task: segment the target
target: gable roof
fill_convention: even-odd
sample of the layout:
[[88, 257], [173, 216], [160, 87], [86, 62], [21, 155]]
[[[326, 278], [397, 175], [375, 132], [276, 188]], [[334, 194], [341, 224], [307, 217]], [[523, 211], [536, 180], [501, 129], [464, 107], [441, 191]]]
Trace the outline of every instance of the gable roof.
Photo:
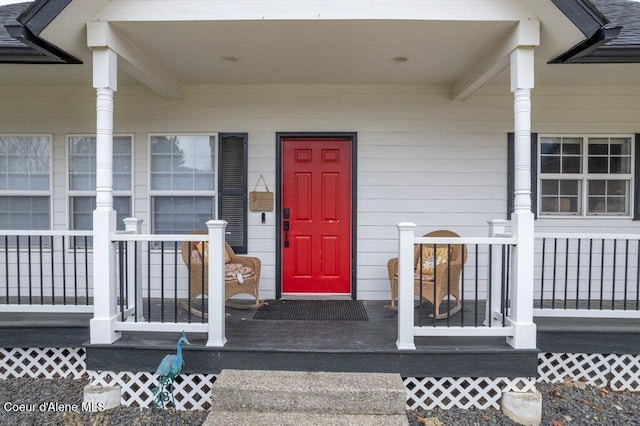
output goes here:
[[551, 63], [640, 63], [640, 3], [628, 0], [552, 0], [557, 7], [583, 32], [588, 39], [549, 62]]
[[43, 0], [45, 1], [26, 2], [6, 5], [0, 7], [0, 63], [32, 63], [55, 64], [76, 64], [82, 62], [37, 36], [71, 0]]

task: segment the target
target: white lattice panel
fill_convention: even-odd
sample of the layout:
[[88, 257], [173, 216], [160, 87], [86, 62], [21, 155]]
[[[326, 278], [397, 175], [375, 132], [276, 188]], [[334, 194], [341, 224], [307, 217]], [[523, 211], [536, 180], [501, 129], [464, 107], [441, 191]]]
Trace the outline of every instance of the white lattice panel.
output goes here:
[[[145, 372], [104, 372], [88, 371], [91, 384], [99, 386], [120, 386], [122, 390], [121, 399], [121, 405], [131, 406], [149, 407], [154, 399], [153, 388], [158, 385], [157, 375]], [[205, 410], [210, 408], [212, 394], [211, 390], [215, 376], [211, 374], [181, 374], [174, 384], [174, 395], [176, 402], [176, 409], [181, 410]]]
[[554, 383], [561, 383], [566, 379], [585, 382], [590, 385], [599, 387], [603, 387], [607, 385], [612, 359], [616, 355], [588, 354], [548, 353], [542, 353], [538, 355], [538, 363], [539, 381]]
[[616, 355], [611, 357], [611, 375], [612, 377], [609, 384], [612, 390], [619, 391], [628, 390], [626, 391], [640, 392], [640, 355]]
[[23, 377], [38, 378], [70, 378], [77, 379], [82, 378], [86, 371], [85, 352], [84, 348], [0, 348], [0, 378], [3, 379]]
[[468, 377], [452, 378], [422, 378], [408, 377], [403, 380], [407, 396], [407, 409], [423, 408], [427, 410], [435, 408], [449, 409], [455, 407], [466, 409], [473, 408], [485, 409], [490, 408], [499, 409], [499, 402], [503, 392], [516, 390], [521, 391], [535, 390], [535, 378], [518, 378], [514, 379], [504, 378], [472, 378]]

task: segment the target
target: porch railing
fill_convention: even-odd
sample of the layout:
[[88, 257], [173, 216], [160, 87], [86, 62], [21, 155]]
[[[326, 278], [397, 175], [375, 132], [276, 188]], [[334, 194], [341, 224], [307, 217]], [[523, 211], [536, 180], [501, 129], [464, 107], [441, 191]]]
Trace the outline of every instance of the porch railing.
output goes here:
[[[511, 252], [517, 240], [510, 236], [497, 234], [487, 238], [427, 237], [416, 237], [414, 233], [415, 225], [409, 223], [399, 224], [398, 311], [398, 340], [397, 345], [399, 349], [415, 349], [415, 336], [497, 336], [514, 337], [515, 330], [510, 315], [510, 282]], [[441, 305], [444, 312], [450, 311], [454, 302], [463, 308], [453, 316], [445, 315], [443, 319], [438, 319], [433, 315], [435, 308], [431, 303], [425, 304], [423, 300], [430, 297], [422, 293], [423, 274], [416, 267], [414, 256], [416, 245], [419, 249], [418, 266], [422, 264], [423, 247], [432, 247], [435, 254], [437, 246], [449, 248], [462, 244], [467, 246], [467, 257], [460, 270], [459, 280], [448, 272], [439, 272], [446, 275], [446, 283], [449, 294], [453, 286], [459, 286], [459, 302], [449, 296], [444, 298]], [[433, 272], [446, 271], [450, 268], [435, 267]], [[418, 313], [415, 312], [416, 298], [418, 299]], [[436, 292], [435, 285], [429, 291]], [[434, 275], [431, 280], [437, 281]]]
[[[114, 324], [114, 331], [187, 332], [201, 332], [209, 334], [208, 346], [222, 346], [226, 340], [224, 336], [224, 244], [224, 229], [226, 221], [208, 221], [209, 233], [202, 235], [172, 235], [144, 234], [140, 233], [140, 220], [128, 219], [126, 231], [112, 236], [112, 242], [117, 245], [117, 295], [119, 315]], [[184, 264], [181, 252], [183, 243], [204, 242], [208, 243], [209, 260], [200, 266]], [[202, 295], [195, 302], [191, 300], [197, 295], [191, 294], [190, 285], [191, 267], [208, 268], [208, 283], [202, 282], [203, 290], [207, 287], [206, 296]], [[192, 313], [197, 305], [202, 316]]]
[[93, 313], [93, 296], [91, 231], [34, 231], [0, 230], [0, 312]]
[[534, 315], [552, 317], [628, 318], [640, 318], [640, 235], [608, 234], [598, 234], [536, 233], [535, 238], [535, 262]]

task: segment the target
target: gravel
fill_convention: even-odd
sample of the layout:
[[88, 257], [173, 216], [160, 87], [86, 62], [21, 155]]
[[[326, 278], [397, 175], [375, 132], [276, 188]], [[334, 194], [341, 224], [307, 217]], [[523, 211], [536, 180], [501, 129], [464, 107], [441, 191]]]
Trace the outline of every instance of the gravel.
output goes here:
[[[21, 378], [19, 379], [0, 380], [0, 425], [157, 425], [162, 424], [162, 412], [157, 410], [122, 407], [99, 413], [82, 412], [80, 408], [76, 411], [40, 411], [39, 406], [43, 403], [52, 403], [80, 406], [86, 380], [58, 379], [39, 379]], [[559, 426], [580, 425], [640, 425], [640, 393], [618, 392], [587, 386], [582, 383], [567, 383], [561, 384], [538, 384], [537, 388], [543, 396], [543, 425]], [[516, 425], [498, 410], [492, 409], [482, 410], [472, 409], [466, 410], [453, 408], [448, 410], [433, 409], [428, 411], [418, 410], [408, 411], [409, 424], [413, 426], [434, 425]], [[201, 425], [209, 411], [177, 411], [178, 425]], [[29, 407], [35, 407], [35, 411], [6, 411], [7, 403], [16, 410], [19, 403]], [[168, 412], [167, 417], [167, 424], [173, 424], [173, 412]]]

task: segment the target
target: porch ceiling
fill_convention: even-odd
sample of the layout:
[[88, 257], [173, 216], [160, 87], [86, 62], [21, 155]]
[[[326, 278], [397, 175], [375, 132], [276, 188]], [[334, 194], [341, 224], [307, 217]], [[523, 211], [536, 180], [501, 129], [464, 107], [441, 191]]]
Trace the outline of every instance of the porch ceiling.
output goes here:
[[[108, 14], [103, 0], [74, 1], [40, 34], [43, 38], [83, 61], [81, 65], [21, 65], [3, 64], [0, 68], [0, 84], [11, 86], [92, 86], [92, 56], [87, 44], [86, 23], [103, 13], [113, 28], [152, 59], [181, 85], [216, 84], [426, 84], [453, 85], [467, 75], [472, 74], [508, 40], [519, 20], [533, 15], [540, 19], [540, 45], [536, 49], [536, 85], [638, 85], [640, 81], [637, 64], [548, 65], [547, 61], [584, 40], [584, 36], [551, 2], [523, 1], [532, 13], [508, 0], [496, 1], [484, 10], [492, 10], [493, 17], [482, 16], [476, 21], [462, 13], [464, 20], [452, 20], [450, 15], [411, 19], [406, 11], [397, 19], [329, 19], [317, 20], [301, 15], [293, 19], [261, 19], [251, 16], [246, 19], [200, 20], [185, 15], [184, 20], [150, 17], [145, 14], [124, 16]], [[119, 86], [141, 84], [121, 70], [119, 74]], [[503, 72], [494, 82], [508, 84], [509, 74]], [[108, 2], [113, 9], [121, 2]], [[146, 2], [138, 2], [142, 11]]]
[[184, 84], [445, 84], [452, 84], [513, 30], [515, 22], [439, 22], [405, 21], [251, 21], [118, 23], [113, 25], [136, 44], [141, 46], [178, 80]]

